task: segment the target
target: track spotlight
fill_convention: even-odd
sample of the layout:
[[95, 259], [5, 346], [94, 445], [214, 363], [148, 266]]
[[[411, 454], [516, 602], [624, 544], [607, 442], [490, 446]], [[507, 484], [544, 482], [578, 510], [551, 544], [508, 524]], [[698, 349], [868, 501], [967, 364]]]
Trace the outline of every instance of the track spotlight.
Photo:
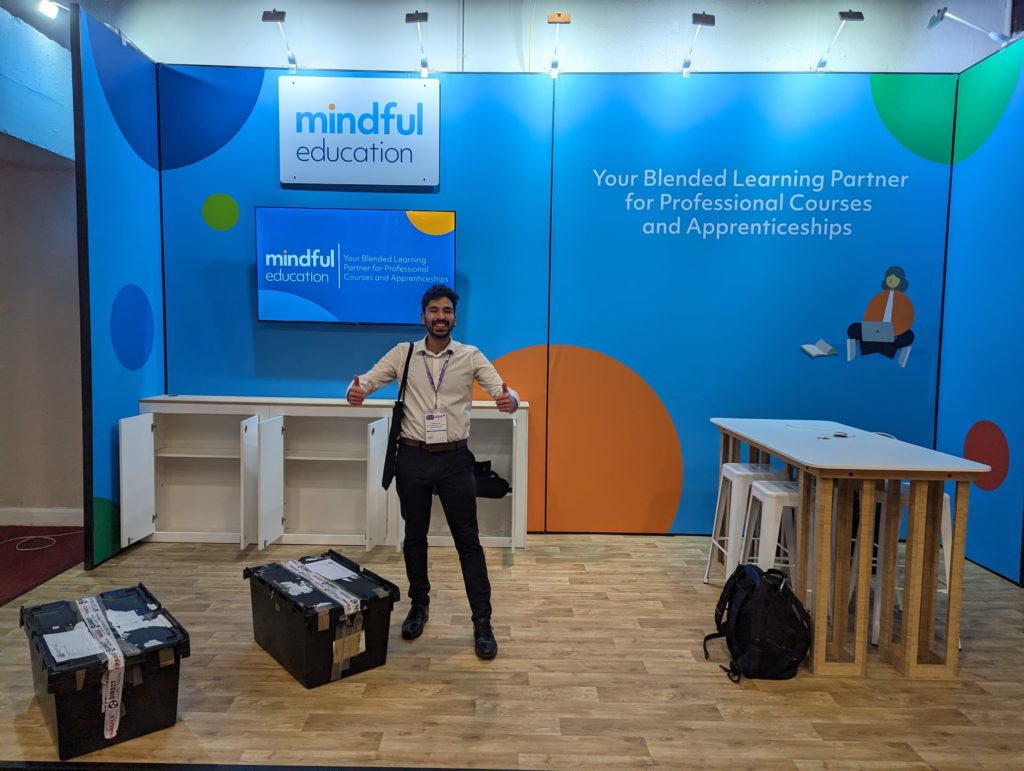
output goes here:
[[552, 79], [557, 79], [559, 70], [557, 48], [558, 50], [559, 30], [561, 25], [571, 23], [571, 15], [569, 12], [557, 11], [548, 13], [547, 19], [547, 23], [555, 25], [555, 39], [550, 72]]
[[928, 23], [928, 30], [933, 29], [946, 19], [951, 19], [962, 24], [985, 34], [992, 40], [1004, 46], [1012, 39], [1009, 36], [999, 32], [987, 30], [963, 19], [956, 16], [948, 11], [948, 7], [944, 7], [937, 10]]
[[682, 66], [682, 76], [687, 79], [690, 75], [693, 51], [700, 31], [703, 26], [714, 27], [716, 22], [716, 18], [713, 14], [701, 13], [692, 13], [692, 24], [696, 27], [689, 51], [684, 58]]
[[295, 72], [297, 65], [296, 58], [288, 44], [284, 29], [284, 24], [286, 12], [274, 9], [263, 12], [262, 17], [263, 22], [277, 23], [286, 48], [287, 58], [289, 65], [290, 71]]
[[847, 22], [852, 21], [864, 21], [864, 13], [857, 11], [849, 10], [838, 12], [840, 24], [833, 38], [825, 52], [820, 58], [816, 66], [817, 72], [822, 72], [827, 68], [831, 50]]
[[424, 47], [421, 25], [428, 21], [428, 12], [419, 12], [418, 10], [411, 13], [407, 13], [405, 17], [406, 23], [415, 23], [419, 39], [420, 49], [420, 74], [421, 78], [428, 78], [428, 69], [427, 58]]

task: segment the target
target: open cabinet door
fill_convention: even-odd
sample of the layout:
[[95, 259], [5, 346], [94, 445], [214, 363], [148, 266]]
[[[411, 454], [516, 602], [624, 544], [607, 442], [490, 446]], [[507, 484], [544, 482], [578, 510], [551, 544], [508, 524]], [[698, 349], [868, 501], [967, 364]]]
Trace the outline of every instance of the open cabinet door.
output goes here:
[[512, 516], [511, 523], [512, 548], [525, 548], [526, 540], [528, 469], [527, 439], [528, 435], [528, 414], [512, 415], [512, 479]]
[[367, 425], [367, 472], [366, 487], [367, 491], [366, 508], [366, 546], [367, 552], [377, 545], [385, 542], [387, 535], [387, 514], [388, 504], [387, 493], [382, 486], [381, 482], [385, 457], [388, 450], [388, 418], [382, 418]]
[[240, 439], [241, 455], [240, 472], [241, 476], [240, 485], [241, 494], [240, 515], [240, 550], [257, 542], [258, 535], [259, 491], [259, 416], [253, 416], [243, 421], [240, 426]]
[[259, 497], [258, 504], [258, 523], [257, 528], [258, 548], [262, 549], [276, 542], [284, 533], [284, 418], [279, 416], [258, 422], [258, 453], [259, 459], [258, 482]]
[[121, 549], [126, 547], [152, 534], [155, 529], [155, 460], [154, 423], [152, 414], [144, 414], [119, 420]]

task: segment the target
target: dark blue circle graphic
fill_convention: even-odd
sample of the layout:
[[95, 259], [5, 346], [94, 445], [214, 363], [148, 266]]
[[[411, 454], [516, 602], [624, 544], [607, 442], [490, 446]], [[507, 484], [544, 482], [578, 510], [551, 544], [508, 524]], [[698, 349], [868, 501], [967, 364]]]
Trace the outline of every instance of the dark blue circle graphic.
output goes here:
[[126, 369], [133, 371], [140, 369], [147, 361], [152, 353], [155, 331], [153, 309], [144, 291], [136, 285], [128, 284], [121, 288], [115, 297], [111, 308], [110, 321], [110, 331], [111, 341], [117, 358]]

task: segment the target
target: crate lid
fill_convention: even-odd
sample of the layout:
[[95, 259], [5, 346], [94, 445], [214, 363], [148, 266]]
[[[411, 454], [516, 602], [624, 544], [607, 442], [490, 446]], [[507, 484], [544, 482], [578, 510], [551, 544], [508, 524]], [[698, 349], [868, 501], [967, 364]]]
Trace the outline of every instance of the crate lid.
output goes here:
[[257, 580], [271, 587], [284, 599], [308, 615], [339, 608], [348, 616], [366, 607], [367, 603], [380, 599], [399, 600], [399, 590], [395, 585], [366, 569], [361, 569], [357, 563], [332, 550], [320, 555], [302, 557], [296, 560], [244, 569], [243, 574], [245, 578]]
[[[95, 598], [118, 645], [127, 662], [174, 647], [181, 647], [181, 657], [188, 657], [188, 633], [142, 583], [135, 586], [100, 593]], [[106, 667], [106, 655], [83, 621], [77, 600], [53, 602], [33, 607], [21, 607], [20, 622], [52, 678], [69, 672], [92, 668], [101, 669]]]

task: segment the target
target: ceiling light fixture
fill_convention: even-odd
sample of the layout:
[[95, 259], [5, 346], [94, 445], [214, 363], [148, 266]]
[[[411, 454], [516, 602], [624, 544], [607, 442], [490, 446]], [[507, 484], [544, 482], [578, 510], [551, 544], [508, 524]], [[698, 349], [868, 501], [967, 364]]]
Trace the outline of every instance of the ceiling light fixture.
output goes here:
[[852, 21], [864, 21], [864, 14], [858, 11], [848, 10], [838, 12], [840, 23], [839, 27], [828, 47], [825, 52], [820, 58], [816, 66], [816, 70], [820, 73], [827, 68], [831, 50], [847, 22]]
[[262, 22], [276, 23], [281, 33], [286, 49], [290, 72], [295, 72], [297, 68], [297, 63], [296, 58], [289, 45], [284, 30], [284, 24], [286, 12], [274, 9], [262, 12]]
[[419, 12], [418, 10], [411, 13], [407, 13], [405, 17], [406, 23], [415, 23], [419, 39], [420, 49], [420, 78], [428, 78], [428, 69], [427, 58], [424, 48], [421, 24], [428, 21], [428, 12]]
[[702, 12], [692, 14], [692, 23], [696, 27], [689, 51], [684, 58], [682, 66], [682, 76], [687, 79], [690, 75], [690, 71], [692, 63], [692, 56], [697, 39], [702, 26], [706, 26], [711, 27], [715, 26], [716, 20], [715, 15]]

